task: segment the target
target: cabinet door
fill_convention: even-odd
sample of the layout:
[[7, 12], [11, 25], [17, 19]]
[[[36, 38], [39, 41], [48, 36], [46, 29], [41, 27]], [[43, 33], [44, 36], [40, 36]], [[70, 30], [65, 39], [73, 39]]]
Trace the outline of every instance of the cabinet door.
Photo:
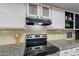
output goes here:
[[79, 40], [79, 30], [76, 30], [75, 33], [75, 39], [78, 40]]
[[52, 28], [59, 29], [64, 29], [65, 27], [65, 13], [62, 9], [56, 8], [52, 8], [52, 20], [53, 24], [52, 22]]
[[50, 6], [45, 4], [41, 4], [41, 18], [50, 19], [51, 19], [51, 7]]
[[34, 17], [38, 18], [39, 17], [40, 9], [39, 4], [33, 4], [29, 3], [31, 4], [26, 4], [26, 7], [27, 11], [26, 9], [27, 13], [26, 11], [27, 17]]
[[75, 14], [75, 28], [78, 29], [79, 29], [79, 14]]
[[8, 4], [4, 3], [5, 4], [0, 4], [0, 27], [3, 28], [9, 28], [7, 29], [11, 28], [15, 28], [16, 26], [16, 28], [20, 27], [24, 27], [24, 23], [25, 17], [23, 7], [24, 9], [23, 5], [24, 7], [24, 4], [15, 4], [17, 3], [12, 4]]

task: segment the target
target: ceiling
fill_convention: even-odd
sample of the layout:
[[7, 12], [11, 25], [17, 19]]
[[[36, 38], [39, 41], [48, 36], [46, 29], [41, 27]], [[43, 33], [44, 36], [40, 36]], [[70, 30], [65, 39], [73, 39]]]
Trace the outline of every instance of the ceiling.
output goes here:
[[67, 9], [75, 12], [79, 12], [79, 3], [51, 3], [51, 5], [55, 5], [53, 6], [61, 8], [68, 10]]

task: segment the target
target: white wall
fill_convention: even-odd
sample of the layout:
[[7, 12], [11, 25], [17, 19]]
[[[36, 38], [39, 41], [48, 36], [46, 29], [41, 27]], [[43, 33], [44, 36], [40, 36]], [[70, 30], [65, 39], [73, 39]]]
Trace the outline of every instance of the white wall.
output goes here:
[[20, 3], [4, 3], [0, 4], [0, 27], [23, 27], [24, 25], [25, 19], [24, 21], [25, 15], [25, 10], [24, 12], [25, 8], [24, 10], [24, 4]]

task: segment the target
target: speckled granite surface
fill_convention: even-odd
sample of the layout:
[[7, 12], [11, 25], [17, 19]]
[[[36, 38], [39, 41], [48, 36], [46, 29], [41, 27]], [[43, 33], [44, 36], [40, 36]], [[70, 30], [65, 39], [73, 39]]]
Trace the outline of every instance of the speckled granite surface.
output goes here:
[[18, 45], [14, 44], [2, 45], [0, 47], [0, 56], [23, 56], [25, 48], [25, 44], [23, 43], [21, 43], [21, 44], [17, 46]]
[[60, 49], [60, 51], [73, 48], [79, 47], [79, 40], [53, 40], [48, 42], [50, 42], [50, 43], [56, 46]]
[[[21, 44], [17, 46], [18, 45], [14, 44], [2, 45], [0, 47], [0, 56], [23, 56], [25, 48], [25, 43], [21, 43]], [[58, 56], [59, 54], [59, 52], [51, 55], [48, 56]]]
[[[17, 46], [18, 45], [14, 44], [2, 45], [0, 47], [0, 56], [23, 56], [25, 48], [25, 43], [21, 43], [21, 44]], [[60, 51], [63, 50], [69, 49], [72, 48], [79, 47], [79, 39], [78, 41], [76, 40], [53, 40], [48, 42], [50, 42], [50, 43], [60, 48]], [[52, 56], [59, 56], [59, 54], [60, 52], [57, 53], [50, 55]]]

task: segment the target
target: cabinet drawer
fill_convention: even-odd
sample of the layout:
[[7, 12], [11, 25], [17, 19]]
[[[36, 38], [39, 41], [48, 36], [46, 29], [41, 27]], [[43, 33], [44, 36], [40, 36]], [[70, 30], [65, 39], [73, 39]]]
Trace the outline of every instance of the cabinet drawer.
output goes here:
[[67, 56], [71, 54], [71, 49], [67, 49], [69, 50], [60, 51], [60, 55], [63, 56]]

